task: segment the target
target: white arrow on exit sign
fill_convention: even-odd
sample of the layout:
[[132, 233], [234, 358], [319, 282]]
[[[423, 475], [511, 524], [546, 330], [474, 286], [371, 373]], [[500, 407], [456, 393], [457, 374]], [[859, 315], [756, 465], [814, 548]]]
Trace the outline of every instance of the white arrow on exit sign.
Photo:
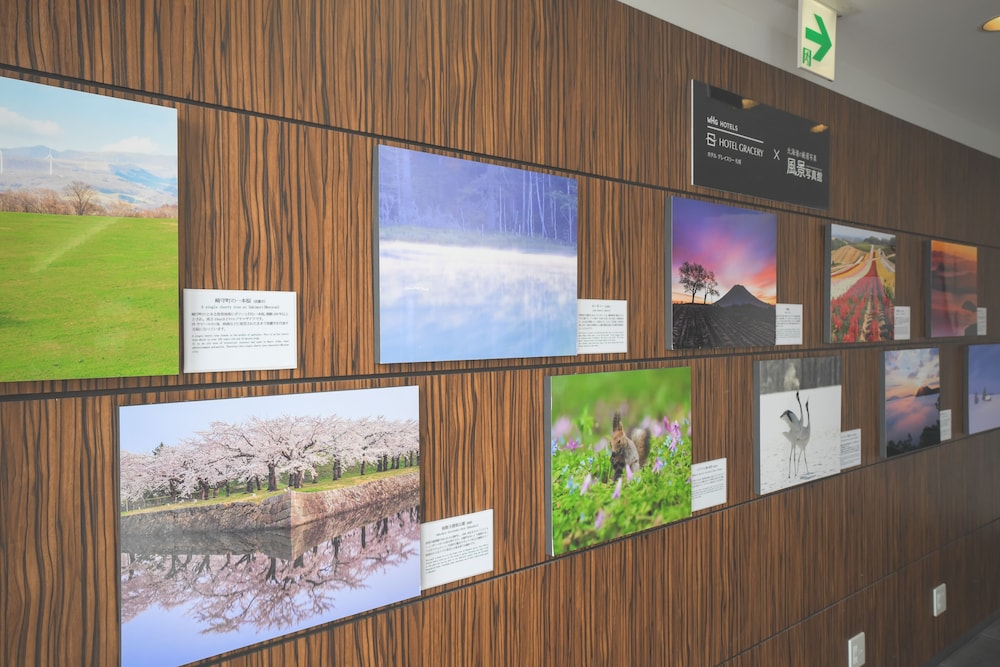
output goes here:
[[799, 7], [797, 41], [797, 64], [799, 68], [805, 69], [830, 80], [834, 80], [837, 12], [816, 0], [799, 0]]

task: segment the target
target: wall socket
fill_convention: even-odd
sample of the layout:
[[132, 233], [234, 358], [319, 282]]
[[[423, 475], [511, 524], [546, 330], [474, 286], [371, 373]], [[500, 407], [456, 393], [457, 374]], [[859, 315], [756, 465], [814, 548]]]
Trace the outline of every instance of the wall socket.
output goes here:
[[936, 617], [942, 614], [947, 608], [946, 584], [942, 583], [942, 584], [933, 589], [932, 602], [933, 616]]
[[865, 663], [866, 659], [865, 652], [865, 633], [861, 632], [848, 640], [848, 667], [862, 667]]

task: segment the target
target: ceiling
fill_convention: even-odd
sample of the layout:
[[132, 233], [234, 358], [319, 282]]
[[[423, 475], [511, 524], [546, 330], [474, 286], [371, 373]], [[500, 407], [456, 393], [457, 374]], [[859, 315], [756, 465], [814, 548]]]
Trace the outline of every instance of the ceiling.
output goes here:
[[[978, 28], [984, 21], [1000, 13], [1000, 0], [831, 0], [825, 2], [840, 13], [836, 30], [836, 79], [833, 83], [795, 67], [798, 0], [619, 0], [670, 23], [812, 81], [837, 92], [986, 153], [1000, 157], [1000, 33], [985, 33]], [[754, 91], [732, 91], [752, 96]]]

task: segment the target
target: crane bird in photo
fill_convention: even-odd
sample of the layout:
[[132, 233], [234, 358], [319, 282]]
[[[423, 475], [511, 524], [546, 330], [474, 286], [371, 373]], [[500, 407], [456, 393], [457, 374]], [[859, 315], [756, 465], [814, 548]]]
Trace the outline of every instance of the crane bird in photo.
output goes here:
[[785, 410], [780, 417], [788, 426], [788, 430], [783, 433], [789, 441], [790, 445], [788, 477], [792, 477], [792, 462], [794, 458], [796, 476], [798, 476], [799, 459], [805, 463], [806, 474], [809, 474], [808, 463], [806, 456], [806, 449], [810, 436], [810, 428], [809, 403], [808, 398], [805, 405], [805, 421], [803, 421], [802, 403], [798, 392], [796, 392], [796, 398], [799, 408], [798, 416], [790, 410]]

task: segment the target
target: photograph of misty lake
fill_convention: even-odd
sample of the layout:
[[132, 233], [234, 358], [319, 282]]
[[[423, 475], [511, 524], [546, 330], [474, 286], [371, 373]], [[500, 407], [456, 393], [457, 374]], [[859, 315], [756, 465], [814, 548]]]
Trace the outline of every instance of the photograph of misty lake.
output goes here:
[[574, 179], [382, 145], [376, 150], [377, 207], [377, 298], [378, 362], [387, 363], [576, 355], [577, 283], [577, 183]]
[[416, 386], [120, 407], [120, 550], [121, 654], [123, 667], [186, 664], [420, 595], [420, 540], [418, 388]]
[[884, 351], [885, 400], [884, 407], [884, 438], [887, 456], [893, 456], [940, 443], [940, 379], [939, 352], [937, 348], [922, 348], [918, 349]]

